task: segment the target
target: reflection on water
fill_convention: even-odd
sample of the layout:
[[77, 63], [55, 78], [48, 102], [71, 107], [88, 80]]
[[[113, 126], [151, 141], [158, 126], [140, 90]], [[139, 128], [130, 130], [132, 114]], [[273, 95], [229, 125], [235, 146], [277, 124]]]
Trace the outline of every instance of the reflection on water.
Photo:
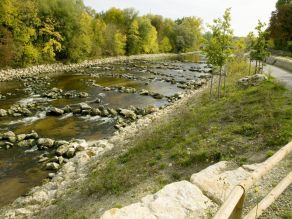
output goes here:
[[[102, 118], [98, 116], [77, 116], [72, 114], [66, 114], [60, 117], [50, 117], [46, 116], [45, 109], [51, 106], [60, 107], [77, 104], [81, 102], [88, 102], [91, 107], [97, 107], [101, 104], [110, 107], [117, 108], [127, 108], [131, 106], [140, 107], [145, 107], [151, 105], [159, 107], [168, 103], [167, 98], [159, 99], [155, 99], [150, 96], [142, 96], [136, 93], [120, 93], [116, 91], [103, 91], [104, 88], [93, 86], [93, 83], [106, 87], [120, 86], [134, 88], [138, 91], [144, 89], [167, 96], [173, 95], [183, 91], [174, 84], [170, 83], [170, 80], [183, 81], [195, 79], [201, 74], [189, 71], [189, 68], [199, 61], [199, 56], [189, 56], [175, 60], [169, 60], [164, 64], [170, 68], [160, 68], [161, 63], [148, 61], [138, 61], [113, 64], [108, 66], [113, 70], [105, 70], [105, 68], [93, 68], [81, 69], [80, 73], [72, 72], [55, 74], [48, 79], [45, 89], [38, 93], [30, 94], [25, 86], [21, 83], [17, 81], [5, 82], [0, 82], [0, 94], [5, 95], [7, 100], [0, 100], [0, 109], [9, 109], [10, 106], [17, 103], [24, 105], [34, 103], [43, 104], [42, 110], [33, 111], [33, 115], [25, 118], [6, 117], [0, 118], [0, 130], [11, 130], [18, 134], [25, 133], [30, 133], [33, 129], [42, 137], [69, 140], [73, 138], [82, 138], [88, 140], [96, 140], [108, 137], [114, 132], [115, 119], [110, 118]], [[24, 194], [32, 187], [39, 184], [47, 175], [47, 172], [42, 170], [41, 166], [37, 161], [37, 157], [42, 152], [33, 149], [23, 149], [14, 147], [8, 150], [0, 149], [0, 207], [10, 202], [19, 196]], [[75, 90], [79, 92], [85, 92], [90, 95], [85, 98], [65, 98], [53, 99], [43, 98], [42, 95], [48, 92], [54, 87], [64, 90], [64, 92]], [[101, 99], [101, 103], [91, 103], [97, 98]], [[125, 76], [134, 76], [130, 79]]]

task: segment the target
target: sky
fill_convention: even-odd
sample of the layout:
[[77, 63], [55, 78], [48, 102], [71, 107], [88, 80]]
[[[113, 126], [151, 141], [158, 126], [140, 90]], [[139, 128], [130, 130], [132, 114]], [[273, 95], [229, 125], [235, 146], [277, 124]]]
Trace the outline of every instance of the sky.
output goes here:
[[142, 15], [150, 13], [154, 14], [158, 14], [168, 18], [176, 19], [188, 16], [196, 16], [202, 18], [206, 28], [206, 23], [212, 23], [214, 18], [222, 17], [225, 9], [231, 7], [232, 11], [232, 26], [234, 30], [234, 35], [239, 36], [246, 36], [251, 31], [253, 31], [259, 20], [268, 24], [271, 13], [275, 8], [276, 0], [84, 0], [85, 5], [90, 6], [99, 12], [107, 10], [112, 7], [122, 8], [120, 9], [129, 8], [134, 8], [139, 11], [141, 16]]

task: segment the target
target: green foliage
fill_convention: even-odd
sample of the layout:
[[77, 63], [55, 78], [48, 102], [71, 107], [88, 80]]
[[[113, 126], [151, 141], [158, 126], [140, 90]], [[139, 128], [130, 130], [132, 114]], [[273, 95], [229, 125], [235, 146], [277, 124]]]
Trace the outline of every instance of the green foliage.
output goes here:
[[258, 20], [258, 24], [256, 28], [257, 32], [257, 38], [252, 42], [250, 56], [251, 60], [261, 61], [262, 62], [269, 56], [268, 47], [268, 41], [266, 40], [267, 32], [262, 29], [265, 27], [265, 24], [259, 21]]
[[198, 48], [201, 37], [201, 20], [197, 18], [191, 17], [184, 18], [175, 22], [170, 19], [166, 19], [161, 16], [157, 15], [138, 16], [138, 12], [132, 8], [124, 9], [112, 8], [105, 12], [97, 13], [92, 9], [85, 6], [82, 0], [2, 0], [0, 6], [0, 67], [15, 66], [23, 66], [42, 63], [50, 63], [55, 61], [78, 62], [90, 58], [103, 56], [130, 55], [144, 53], [173, 52], [190, 51]]
[[176, 21], [176, 25], [173, 32], [175, 41], [175, 50], [178, 52], [184, 52], [197, 50], [199, 48], [202, 41], [202, 34], [201, 36], [202, 28], [202, 21], [200, 18], [192, 17], [186, 17], [184, 18]]
[[283, 219], [292, 219], [292, 211], [286, 211], [282, 216]]
[[84, 12], [84, 13], [81, 14], [78, 24], [79, 29], [72, 39], [69, 45], [68, 49], [69, 55], [69, 59], [75, 62], [77, 62], [86, 59], [91, 54], [92, 50], [92, 43], [94, 35], [92, 28], [92, 17], [88, 14]]
[[[212, 32], [212, 35], [207, 43], [206, 47], [204, 50], [208, 59], [208, 62], [215, 66], [220, 68], [219, 73], [219, 78], [217, 96], [220, 97], [221, 88], [222, 72], [223, 67], [231, 57], [232, 50], [233, 36], [233, 31], [231, 27], [231, 10], [230, 8], [225, 11], [223, 18], [214, 19], [214, 24], [209, 26]], [[225, 86], [226, 75], [224, 75], [224, 90]], [[212, 96], [212, 84], [209, 91]], [[213, 82], [213, 77], [212, 80]]]
[[62, 48], [62, 44], [63, 38], [59, 32], [55, 31], [55, 24], [53, 20], [49, 18], [46, 18], [46, 20], [43, 25], [42, 27], [41, 25], [39, 32], [39, 36], [41, 36], [41, 39], [39, 44], [44, 48], [42, 48], [43, 56], [43, 60], [51, 61], [55, 61], [55, 57], [57, 52], [60, 52]]
[[278, 0], [276, 4], [276, 11], [272, 12], [272, 15], [270, 19], [270, 22], [268, 30], [269, 32], [269, 38], [274, 41], [273, 42], [274, 46], [273, 48], [281, 50], [286, 50], [292, 52], [292, 46], [288, 43], [291, 41], [292, 31], [292, 1], [290, 0]]
[[162, 52], [170, 52], [172, 50], [172, 46], [170, 41], [168, 37], [164, 37], [159, 44], [159, 51]]
[[276, 8], [279, 9], [279, 8], [288, 4], [291, 4], [292, 2], [292, 0], [278, 0], [276, 4]]
[[152, 26], [150, 19], [146, 17], [141, 17], [143, 18], [139, 19], [139, 31], [141, 39], [141, 44], [142, 52], [145, 53], [154, 53], [158, 52], [158, 51], [157, 32], [155, 28], [155, 27]]
[[139, 30], [139, 24], [137, 20], [134, 20], [130, 26], [128, 34], [127, 43], [127, 51], [129, 55], [135, 54], [139, 54], [141, 51], [141, 46], [140, 48], [141, 40]]
[[214, 19], [214, 24], [209, 26], [212, 32], [212, 34], [211, 38], [208, 43], [205, 50], [209, 63], [213, 64], [213, 65], [221, 67], [226, 64], [226, 63], [232, 52], [231, 47], [232, 45], [233, 31], [231, 27], [231, 18], [230, 9], [227, 9], [224, 14], [223, 19], [223, 20], [219, 18], [218, 19]]

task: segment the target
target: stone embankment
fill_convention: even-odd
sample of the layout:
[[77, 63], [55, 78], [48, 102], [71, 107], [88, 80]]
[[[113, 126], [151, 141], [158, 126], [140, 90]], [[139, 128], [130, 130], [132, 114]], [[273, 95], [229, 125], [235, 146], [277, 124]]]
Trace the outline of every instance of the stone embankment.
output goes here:
[[118, 208], [114, 208], [107, 211], [102, 215], [101, 219], [151, 219], [161, 219], [166, 218], [171, 219], [202, 218], [210, 218], [217, 211], [219, 206], [223, 203], [234, 186], [240, 183], [243, 179], [247, 178], [256, 167], [261, 164], [253, 165], [245, 165], [239, 168], [234, 162], [221, 161], [191, 176], [190, 181], [183, 181], [177, 182], [167, 185], [162, 189], [153, 195], [149, 195], [141, 199], [141, 201], [119, 209]]
[[86, 67], [100, 64], [104, 64], [122, 61], [128, 60], [141, 59], [156, 59], [170, 57], [174, 57], [178, 55], [176, 54], [147, 54], [145, 55], [122, 56], [118, 57], [112, 57], [101, 59], [91, 60], [85, 61], [81, 63], [71, 64], [65, 65], [60, 63], [56, 64], [49, 64], [33, 66], [32, 67], [15, 69], [0, 70], [0, 82], [3, 81], [8, 81], [14, 79], [18, 79], [22, 77], [33, 76], [38, 75], [44, 73], [52, 73], [57, 72], [68, 71], [72, 70]]
[[133, 122], [125, 127], [121, 127], [111, 138], [97, 141], [95, 142], [86, 142], [89, 144], [83, 144], [82, 150], [74, 150], [74, 157], [68, 160], [60, 166], [58, 166], [59, 169], [57, 173], [51, 176], [51, 180], [41, 186], [33, 188], [26, 196], [18, 198], [10, 205], [1, 210], [0, 214], [0, 218], [30, 218], [34, 215], [53, 204], [57, 200], [68, 193], [72, 187], [77, 185], [86, 179], [87, 173], [89, 172], [91, 163], [95, 163], [105, 153], [111, 150], [113, 147], [126, 145], [128, 141], [136, 136], [142, 130], [149, 129], [155, 120], [166, 119], [175, 113], [178, 108], [185, 105], [191, 97], [201, 92], [204, 89], [200, 89], [196, 90], [188, 90], [182, 94], [181, 98], [173, 104], [163, 109], [143, 117]]
[[278, 57], [273, 56], [269, 57], [266, 61], [268, 64], [276, 66], [292, 72], [292, 60], [287, 58], [282, 57]]

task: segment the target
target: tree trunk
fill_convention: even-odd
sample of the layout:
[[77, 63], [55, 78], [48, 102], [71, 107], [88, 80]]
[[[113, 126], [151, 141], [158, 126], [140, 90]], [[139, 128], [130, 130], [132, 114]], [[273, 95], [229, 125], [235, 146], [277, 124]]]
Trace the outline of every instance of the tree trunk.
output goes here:
[[251, 64], [252, 60], [250, 58], [249, 67], [249, 76], [251, 72]]
[[222, 66], [220, 66], [219, 78], [218, 89], [218, 100], [220, 97], [221, 86], [222, 72]]
[[226, 79], [227, 75], [227, 71], [225, 68], [224, 75], [224, 83], [223, 87], [224, 91], [224, 97], [226, 93], [226, 92], [225, 88], [226, 90]]
[[212, 94], [213, 84], [213, 73], [212, 71], [211, 80], [210, 93], [210, 98], [212, 98]]
[[257, 72], [258, 65], [258, 61], [256, 60], [255, 73], [254, 74], [258, 73]]

